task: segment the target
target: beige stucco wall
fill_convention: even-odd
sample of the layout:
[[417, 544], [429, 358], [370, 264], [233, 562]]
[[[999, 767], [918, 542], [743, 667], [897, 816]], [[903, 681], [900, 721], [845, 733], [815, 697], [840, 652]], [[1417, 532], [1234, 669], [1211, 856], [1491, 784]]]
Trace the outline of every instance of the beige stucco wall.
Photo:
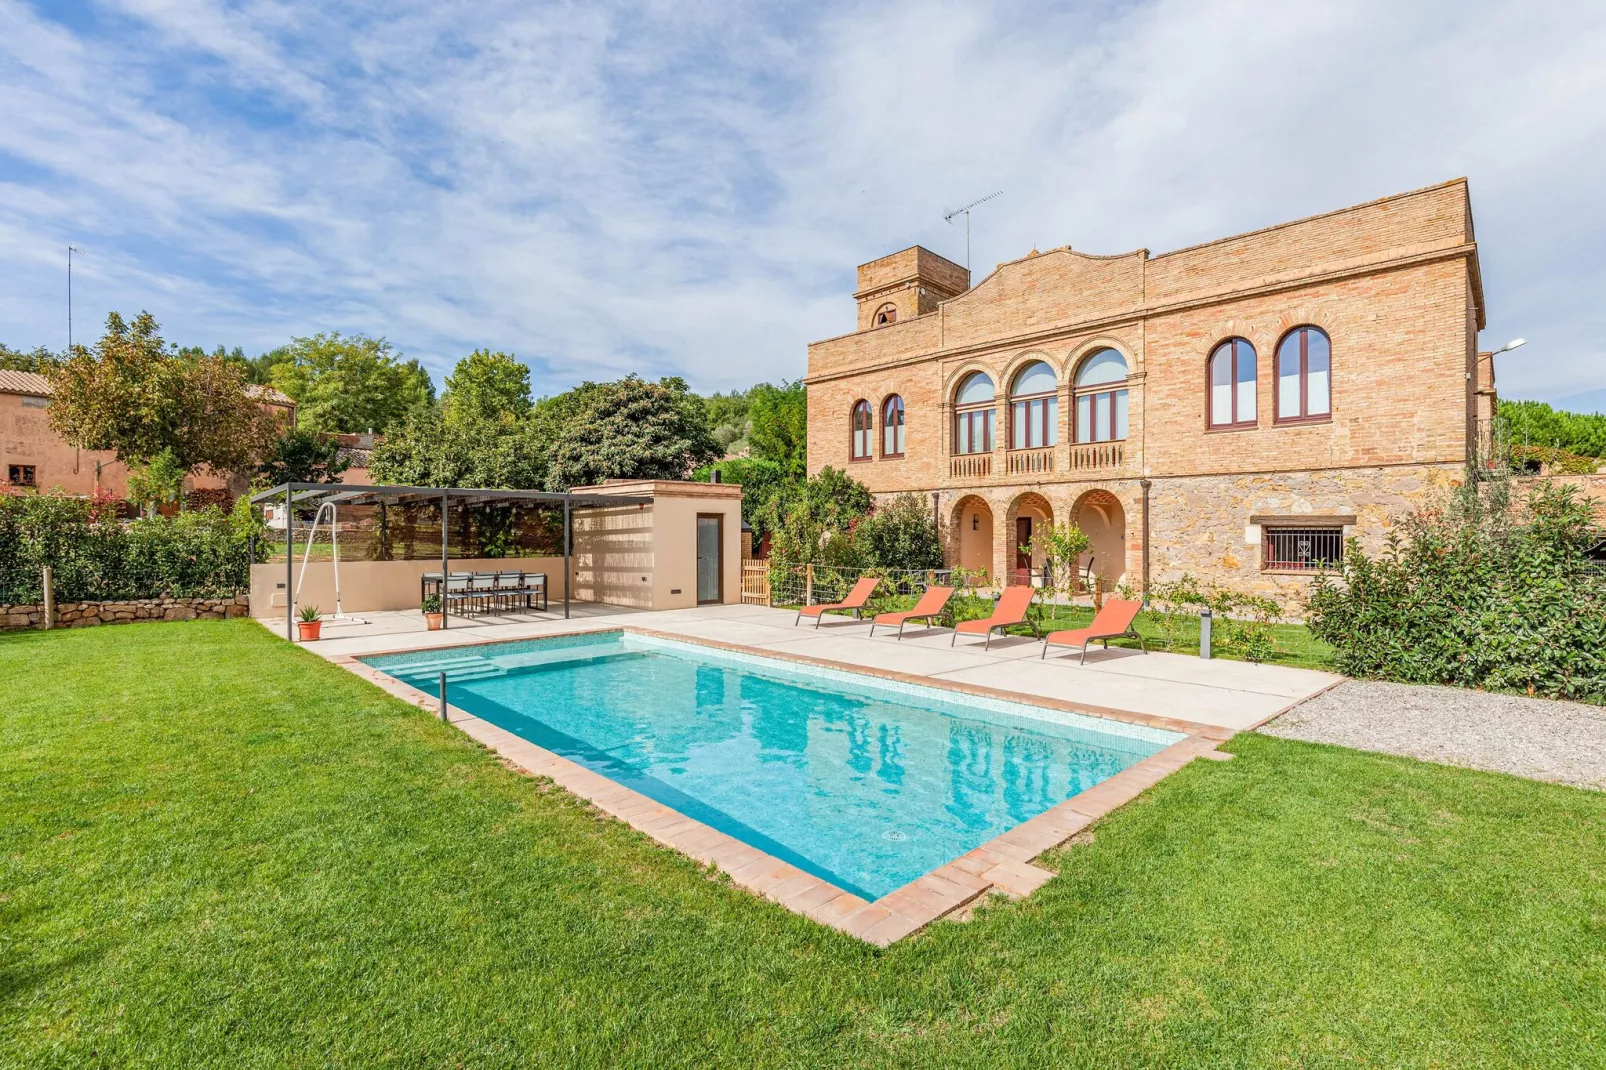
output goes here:
[[[440, 572], [440, 560], [342, 561], [339, 568], [343, 612], [352, 613], [418, 609], [420, 601], [420, 577], [427, 572]], [[547, 573], [550, 600], [562, 600], [563, 564], [561, 557], [487, 559], [450, 559], [451, 571], [478, 571], [515, 570]], [[251, 568], [250, 608], [253, 617], [266, 618], [284, 614], [286, 571], [283, 561], [256, 565]], [[301, 584], [300, 605], [317, 605], [326, 615], [335, 612], [334, 569], [332, 562], [309, 562], [303, 579], [300, 559], [294, 562], [294, 579]]]
[[669, 481], [613, 481], [598, 487], [575, 488], [575, 493], [605, 493], [653, 496], [651, 505], [588, 510], [575, 515], [575, 578], [577, 599], [642, 608], [666, 610], [696, 606], [696, 517], [703, 513], [722, 517], [722, 602], [739, 603], [741, 590], [741, 489], [738, 485]]
[[[696, 523], [699, 513], [722, 517], [722, 602], [737, 603], [741, 596], [741, 488], [737, 485], [666, 481], [615, 481], [599, 487], [576, 488], [576, 493], [609, 493], [624, 496], [652, 496], [651, 504], [577, 510], [573, 516], [571, 598], [642, 609], [672, 609], [696, 606]], [[416, 609], [419, 603], [419, 579], [424, 572], [439, 571], [439, 559], [396, 561], [342, 561], [340, 572], [343, 611], [350, 613]], [[517, 559], [450, 559], [450, 571], [520, 570], [547, 573], [550, 601], [559, 602], [563, 596], [563, 562], [561, 556]], [[282, 562], [251, 567], [251, 615], [270, 618], [284, 613], [285, 566]], [[326, 613], [334, 612], [333, 565], [327, 562], [309, 563], [299, 603], [316, 605]], [[302, 565], [297, 560], [294, 575], [299, 580]]]

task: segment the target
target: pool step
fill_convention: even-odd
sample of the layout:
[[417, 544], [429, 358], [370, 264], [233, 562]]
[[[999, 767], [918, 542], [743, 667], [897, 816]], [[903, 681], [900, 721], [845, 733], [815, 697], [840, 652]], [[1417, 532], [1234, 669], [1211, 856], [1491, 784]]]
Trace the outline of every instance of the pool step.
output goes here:
[[493, 661], [478, 656], [446, 658], [411, 664], [399, 669], [402, 674], [411, 677], [436, 675], [444, 670], [451, 680], [463, 680], [505, 675], [507, 670]]

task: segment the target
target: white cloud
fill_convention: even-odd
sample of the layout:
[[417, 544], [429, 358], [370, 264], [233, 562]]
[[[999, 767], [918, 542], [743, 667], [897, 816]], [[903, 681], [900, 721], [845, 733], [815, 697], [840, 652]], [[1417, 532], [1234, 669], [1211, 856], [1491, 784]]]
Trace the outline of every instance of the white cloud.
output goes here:
[[0, 258], [14, 282], [0, 298], [0, 340], [60, 345], [62, 284], [51, 272], [68, 240], [84, 244], [79, 321], [150, 306], [176, 341], [268, 348], [294, 334], [335, 329], [383, 334], [440, 373], [475, 345], [512, 349], [533, 364], [541, 390], [633, 369], [681, 373], [706, 389], [801, 374], [806, 342], [850, 328], [855, 264], [918, 241], [958, 258], [963, 228], [942, 224], [941, 211], [998, 187], [1007, 192], [975, 215], [975, 267], [1066, 241], [1092, 252], [1171, 248], [1467, 174], [1471, 179], [1494, 335], [1525, 334], [1534, 344], [1501, 360], [1504, 392], [1554, 398], [1599, 384], [1606, 225], [1592, 202], [1606, 156], [1605, 12], [1575, 5], [1155, 2], [1076, 8], [909, 2], [802, 9], [675, 4], [394, 3], [379, 15], [306, 1], [127, 0], [70, 29], [13, 0], [0, 6]]

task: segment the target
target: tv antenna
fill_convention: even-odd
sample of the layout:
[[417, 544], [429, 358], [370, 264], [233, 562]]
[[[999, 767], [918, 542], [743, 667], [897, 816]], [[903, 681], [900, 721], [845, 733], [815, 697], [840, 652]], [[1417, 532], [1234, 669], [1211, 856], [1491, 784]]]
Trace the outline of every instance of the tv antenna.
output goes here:
[[73, 351], [72, 308], [72, 259], [74, 252], [82, 253], [82, 249], [70, 243], [67, 247], [67, 298], [68, 340], [67, 355], [69, 359], [72, 355]]
[[966, 221], [966, 244], [965, 267], [968, 273], [970, 266], [970, 216], [972, 209], [1002, 194], [1003, 190], [999, 190], [989, 194], [966, 205], [944, 214], [944, 221], [951, 224], [956, 216], [963, 214]]

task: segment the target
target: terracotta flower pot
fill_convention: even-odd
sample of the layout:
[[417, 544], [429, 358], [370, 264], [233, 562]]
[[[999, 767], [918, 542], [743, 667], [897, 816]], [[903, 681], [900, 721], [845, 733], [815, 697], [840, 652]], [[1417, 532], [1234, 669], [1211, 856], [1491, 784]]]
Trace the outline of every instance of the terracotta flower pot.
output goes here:
[[322, 621], [297, 621], [299, 637], [302, 642], [320, 640]]
[[443, 614], [439, 613], [424, 613], [428, 630], [432, 631], [441, 629], [443, 625]]

